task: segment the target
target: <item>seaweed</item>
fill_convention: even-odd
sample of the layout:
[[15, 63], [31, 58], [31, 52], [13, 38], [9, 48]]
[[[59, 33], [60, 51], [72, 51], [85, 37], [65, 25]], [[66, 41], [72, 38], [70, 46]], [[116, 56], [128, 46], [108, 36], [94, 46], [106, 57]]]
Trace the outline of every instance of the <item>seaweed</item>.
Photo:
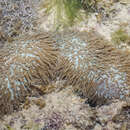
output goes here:
[[62, 26], [64, 27], [69, 26], [73, 26], [75, 23], [80, 21], [83, 20], [83, 16], [88, 16], [89, 13], [94, 12], [96, 11], [97, 7], [97, 5], [98, 1], [96, 0], [52, 0], [54, 1], [50, 0], [45, 1], [47, 2], [43, 1], [43, 4], [40, 5], [42, 5], [41, 8], [42, 9], [44, 8], [46, 13], [49, 14], [53, 13], [54, 15], [54, 23], [55, 23], [54, 25], [58, 27]]
[[130, 45], [130, 37], [127, 32], [126, 30], [121, 27], [122, 28], [117, 29], [116, 31], [111, 34], [112, 40], [112, 41], [114, 44], [119, 46], [120, 45], [123, 43], [125, 43], [129, 45]]

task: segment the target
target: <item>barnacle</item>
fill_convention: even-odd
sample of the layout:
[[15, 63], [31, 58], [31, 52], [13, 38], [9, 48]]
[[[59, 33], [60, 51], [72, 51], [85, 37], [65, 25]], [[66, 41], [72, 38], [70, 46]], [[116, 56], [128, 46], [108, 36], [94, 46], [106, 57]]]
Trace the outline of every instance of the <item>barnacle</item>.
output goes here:
[[98, 102], [103, 103], [105, 99], [122, 99], [127, 97], [125, 96], [129, 96], [130, 92], [130, 53], [113, 47], [111, 43], [110, 43], [98, 34], [99, 33], [94, 32], [86, 33], [87, 32], [79, 33], [75, 31], [69, 31], [54, 35], [54, 39], [57, 41], [55, 46], [58, 46], [60, 51], [61, 55], [66, 58], [73, 64], [72, 67], [74, 71], [75, 72], [66, 71], [66, 76], [68, 73], [69, 77], [75, 77], [70, 79], [73, 83], [75, 80], [74, 86], [80, 90], [83, 94], [84, 96], [88, 97], [91, 102], [94, 103]]
[[27, 35], [27, 34], [18, 38], [19, 39], [15, 41], [10, 44], [6, 43], [4, 47], [2, 49], [0, 53], [0, 74], [1, 72], [0, 79], [0, 114], [4, 114], [9, 113], [15, 110], [16, 109], [17, 110], [21, 102], [25, 101], [25, 96], [30, 95], [31, 95], [32, 89], [39, 85], [43, 85], [43, 88], [46, 84], [47, 85], [53, 81], [55, 77], [53, 72], [57, 62], [58, 53], [57, 49], [54, 48], [52, 43], [54, 42], [46, 33], [40, 32], [39, 33], [31, 34]]

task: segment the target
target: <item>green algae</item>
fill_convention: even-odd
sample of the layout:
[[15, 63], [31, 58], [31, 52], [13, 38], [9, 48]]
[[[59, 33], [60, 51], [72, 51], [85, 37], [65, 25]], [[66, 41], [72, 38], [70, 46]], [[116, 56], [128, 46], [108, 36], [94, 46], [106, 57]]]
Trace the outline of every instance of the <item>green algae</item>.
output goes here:
[[111, 34], [112, 40], [112, 42], [116, 45], [120, 45], [121, 43], [125, 43], [129, 45], [130, 45], [130, 37], [126, 31], [125, 29], [121, 28], [120, 28]]
[[97, 8], [97, 3], [101, 0], [55, 0], [51, 1], [53, 0], [49, 0], [45, 2], [44, 2], [41, 7], [42, 10], [44, 8], [46, 13], [49, 14], [54, 13], [54, 18], [55, 16], [54, 21], [55, 25], [59, 27], [60, 26], [66, 27], [67, 26], [72, 26], [76, 23], [80, 21], [82, 21], [84, 16], [88, 16], [89, 13], [95, 12]]

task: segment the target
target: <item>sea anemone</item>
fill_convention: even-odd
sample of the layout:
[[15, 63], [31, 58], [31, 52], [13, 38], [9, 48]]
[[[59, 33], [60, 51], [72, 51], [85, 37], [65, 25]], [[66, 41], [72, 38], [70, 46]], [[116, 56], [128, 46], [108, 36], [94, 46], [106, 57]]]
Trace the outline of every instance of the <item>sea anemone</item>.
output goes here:
[[[55, 46], [59, 48], [61, 55], [68, 59], [73, 65], [72, 67], [74, 71], [74, 73], [69, 71], [67, 72], [70, 77], [75, 77], [74, 75], [78, 76], [76, 78], [72, 78], [72, 82], [73, 80], [77, 81], [74, 84], [75, 88], [82, 92], [82, 94], [88, 98], [92, 103], [98, 103], [96, 104], [104, 103], [104, 100], [109, 99], [125, 99], [130, 93], [130, 53], [127, 51], [122, 50], [115, 48], [114, 47], [109, 41], [105, 40], [102, 36], [97, 33], [93, 31], [88, 33], [85, 32], [79, 33], [75, 31], [70, 31], [69, 29], [69, 31], [61, 33], [55, 35], [54, 38], [57, 41]], [[79, 75], [76, 74], [79, 72]]]
[[1, 71], [0, 80], [0, 114], [6, 114], [18, 109], [21, 102], [25, 101], [25, 96], [30, 95], [31, 93], [32, 85], [35, 89], [35, 86], [42, 85], [44, 86], [49, 84], [53, 79], [54, 81], [54, 72], [53, 68], [55, 68], [57, 61], [58, 54], [57, 49], [54, 48], [52, 43], [54, 42], [48, 35], [47, 33], [40, 33], [40, 32], [36, 34], [25, 35], [10, 44], [8, 42], [2, 49], [0, 53], [0, 73]]

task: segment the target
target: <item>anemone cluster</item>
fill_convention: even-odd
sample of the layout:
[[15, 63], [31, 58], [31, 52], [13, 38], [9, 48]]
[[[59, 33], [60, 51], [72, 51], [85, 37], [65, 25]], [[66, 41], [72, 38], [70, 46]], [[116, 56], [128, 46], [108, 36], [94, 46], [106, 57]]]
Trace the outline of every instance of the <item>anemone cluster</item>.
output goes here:
[[1, 74], [0, 75], [0, 114], [3, 113], [9, 113], [11, 112], [19, 106], [21, 102], [25, 101], [25, 96], [31, 94], [31, 86], [35, 87], [35, 86], [39, 85], [39, 84], [44, 86], [50, 83], [53, 78], [54, 74], [53, 73], [53, 69], [57, 61], [57, 59], [58, 53], [56, 49], [52, 47], [52, 41], [47, 34], [43, 33], [41, 34], [31, 34], [26, 37], [26, 36], [22, 37], [15, 41], [10, 44], [6, 44], [1, 50], [0, 55], [0, 61], [1, 65], [0, 70]]
[[[37, 89], [40, 85], [43, 88], [52, 83], [58, 81], [65, 81], [65, 85], [71, 85], [75, 91], [88, 98], [88, 101], [92, 104], [103, 104], [105, 100], [118, 99], [124, 99], [130, 95], [130, 52], [125, 51], [120, 49], [114, 48], [113, 45], [103, 38], [98, 34], [94, 32], [86, 33], [87, 32], [80, 33], [73, 31], [67, 31], [61, 32], [49, 33], [38, 30], [29, 32], [34, 27], [32, 22], [34, 22], [35, 14], [36, 13], [34, 8], [32, 9], [34, 1], [23, 1], [11, 0], [9, 1], [5, 0], [0, 2], [0, 7], [4, 10], [0, 10], [0, 19], [3, 19], [0, 22], [2, 33], [0, 31], [0, 42], [8, 41], [0, 51], [0, 115], [7, 114], [19, 109], [21, 104], [26, 100], [26, 96], [31, 96], [33, 89]], [[19, 31], [20, 36], [16, 37], [18, 29]], [[14, 35], [15, 39], [11, 41], [11, 39]]]
[[100, 101], [103, 103], [105, 98], [106, 99], [122, 99], [129, 95], [130, 93], [130, 54], [129, 52], [120, 50], [113, 47], [111, 43], [110, 43], [97, 33], [95, 32], [90, 32], [88, 33], [84, 32], [80, 33], [72, 31], [73, 32], [69, 31], [55, 35], [53, 39], [56, 39], [56, 46], [58, 46], [60, 51], [61, 55], [68, 58], [70, 62], [74, 64], [73, 66], [76, 71], [80, 71], [82, 73], [80, 76], [80, 81], [78, 81], [78, 87], [76, 87], [76, 89], [81, 90], [84, 96], [89, 98], [89, 100], [95, 103]]

